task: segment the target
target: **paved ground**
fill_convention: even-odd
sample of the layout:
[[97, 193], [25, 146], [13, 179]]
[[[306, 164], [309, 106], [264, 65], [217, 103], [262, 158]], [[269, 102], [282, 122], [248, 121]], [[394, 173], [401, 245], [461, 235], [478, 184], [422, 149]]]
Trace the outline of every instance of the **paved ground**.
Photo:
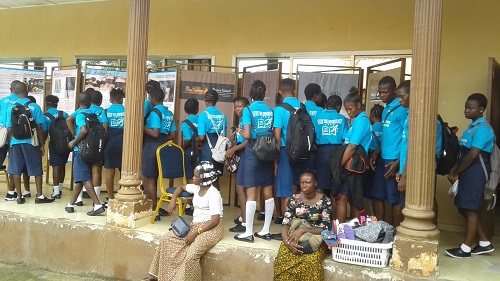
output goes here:
[[65, 281], [69, 280], [74, 281], [101, 281], [105, 280], [109, 281], [116, 280], [118, 279], [95, 278], [91, 277], [77, 276], [54, 272], [47, 271], [39, 269], [28, 267], [20, 265], [12, 265], [4, 264], [0, 263], [0, 280], [5, 281], [33, 281], [37, 280], [58, 281]]

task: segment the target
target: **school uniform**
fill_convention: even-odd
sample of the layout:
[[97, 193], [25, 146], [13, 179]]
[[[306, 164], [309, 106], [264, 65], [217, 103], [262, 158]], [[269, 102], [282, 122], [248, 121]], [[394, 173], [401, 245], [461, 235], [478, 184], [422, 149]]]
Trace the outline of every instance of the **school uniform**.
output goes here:
[[[217, 133], [219, 134], [226, 135], [228, 123], [227, 119], [224, 114], [220, 111], [214, 106], [210, 106], [204, 111], [199, 114], [198, 125], [198, 136], [205, 136], [202, 146], [200, 160], [203, 161], [207, 161], [212, 163], [216, 171], [221, 175], [223, 171], [224, 164], [216, 161], [212, 159], [212, 153], [208, 142], [209, 140], [213, 148], [216, 145], [218, 137]], [[210, 118], [208, 117], [210, 114]]]
[[[455, 205], [459, 208], [470, 210], [479, 210], [481, 207], [485, 185], [487, 181], [484, 171], [479, 158], [476, 161], [459, 175], [458, 191], [455, 200]], [[490, 159], [490, 155], [493, 150], [495, 137], [494, 133], [487, 124], [480, 124], [483, 123], [488, 123], [485, 117], [481, 117], [469, 125], [468, 129], [464, 132], [459, 141], [459, 145], [461, 149], [459, 163], [461, 163], [472, 147], [480, 149], [481, 153], [488, 175], [491, 173]]]
[[[191, 144], [189, 147], [185, 149], [184, 155], [184, 159], [185, 169], [186, 179], [190, 180], [193, 179], [194, 175], [194, 168], [196, 168], [191, 165], [191, 159], [192, 153]], [[186, 122], [182, 122], [181, 125], [181, 129], [183, 140], [191, 140], [192, 137], [194, 133]], [[198, 124], [198, 115], [189, 115], [186, 119], [193, 123], [194, 126], [197, 130]]]
[[[50, 166], [65, 166], [68, 160], [69, 155], [69, 151], [68, 153], [61, 154], [57, 153], [55, 148], [55, 144], [53, 141], [49, 141], [49, 162]], [[45, 132], [49, 130], [52, 121], [49, 117], [45, 116], [46, 120], [45, 121], [43, 126], [42, 124], [42, 130]], [[48, 108], [47, 113], [51, 115], [55, 118], [57, 118], [59, 114], [59, 111], [55, 108]], [[63, 112], [63, 115], [64, 119], [67, 119], [69, 115], [65, 112]]]
[[160, 104], [153, 107], [161, 112], [161, 117], [156, 112], [152, 111], [146, 120], [145, 125], [146, 128], [155, 129], [159, 129], [160, 133], [156, 139], [149, 137], [145, 137], [144, 141], [144, 145], [142, 155], [142, 175], [148, 177], [158, 177], [159, 173], [158, 170], [158, 166], [156, 156], [156, 151], [159, 146], [167, 141], [167, 135], [172, 132], [176, 132], [176, 127], [174, 122], [174, 118], [172, 112], [168, 110], [166, 106]]
[[401, 142], [403, 131], [403, 126], [408, 114], [408, 110], [400, 105], [398, 99], [394, 99], [391, 103], [387, 104], [383, 112], [382, 117], [383, 123], [381, 143], [381, 159], [377, 160], [373, 184], [370, 191], [370, 198], [389, 202], [391, 204], [397, 204], [401, 202], [400, 193], [397, 187], [397, 183], [395, 177], [385, 179], [384, 175], [389, 169], [386, 165], [399, 159], [401, 148]]
[[253, 146], [258, 136], [269, 136], [273, 134], [273, 120], [273, 110], [262, 101], [253, 101], [248, 108], [244, 108], [242, 116], [242, 126], [250, 125], [251, 139], [249, 141], [244, 152], [244, 160], [245, 158], [244, 171], [243, 186], [249, 188], [247, 187], [271, 186], [274, 181], [274, 161], [262, 161], [257, 158], [254, 153]]
[[[238, 164], [238, 168], [236, 172], [236, 177], [235, 181], [236, 185], [239, 185], [244, 186], [244, 179], [245, 171], [244, 171], [246, 164], [247, 159], [246, 161], [245, 152], [246, 148], [245, 146], [245, 150], [241, 151], [242, 150], [235, 152], [239, 155], [240, 159], [240, 160]], [[241, 117], [239, 121], [238, 127], [235, 132], [236, 136], [236, 141], [237, 145], [243, 143], [245, 140], [241, 134], [240, 135], [239, 129], [243, 130], [244, 129], [244, 125], [242, 123], [243, 118]]]
[[[10, 143], [9, 157], [8, 174], [17, 175], [21, 175], [26, 165], [28, 176], [40, 176], [43, 174], [42, 165], [42, 158], [39, 144], [33, 147], [31, 138], [25, 139], [17, 139], [12, 136]], [[23, 98], [15, 101], [15, 102], [29, 107], [35, 123], [38, 125], [45, 122], [45, 118], [40, 107], [35, 103], [30, 102], [29, 98]], [[12, 128], [11, 112], [16, 104], [12, 104], [7, 110], [6, 123], [6, 128]]]
[[[73, 151], [74, 152], [73, 167], [73, 181], [76, 183], [88, 181], [92, 181], [92, 164], [84, 162], [81, 157], [78, 150], [78, 144], [76, 144]], [[75, 117], [75, 138], [79, 135], [82, 126], [86, 126], [85, 117], [84, 113], [88, 114], [92, 113], [90, 109], [79, 109]]]
[[108, 122], [107, 139], [106, 144], [104, 150], [104, 167], [107, 169], [113, 169], [117, 168], [121, 170], [123, 147], [123, 133], [125, 113], [125, 107], [121, 104], [112, 104], [103, 114]]
[[331, 189], [332, 183], [329, 172], [330, 168], [329, 157], [332, 150], [338, 147], [343, 143], [345, 134], [347, 133], [348, 127], [346, 118], [335, 110], [322, 110], [313, 121], [316, 137], [316, 144], [318, 148], [318, 151], [314, 167], [317, 173], [317, 189], [327, 190], [327, 194]]
[[[281, 106], [277, 106], [274, 110], [274, 119], [273, 128], [277, 128], [281, 129], [281, 137], [280, 144], [281, 146], [276, 177], [276, 197], [283, 198], [292, 196], [294, 182], [298, 183], [300, 174], [298, 167], [292, 167], [285, 147], [286, 141], [286, 136], [288, 127], [288, 123], [290, 116], [290, 112]], [[296, 109], [300, 107], [300, 103], [296, 97], [287, 97], [283, 99], [283, 103], [287, 103]]]
[[[0, 100], [0, 126], [7, 128], [6, 127], [6, 120], [8, 115], [10, 115], [10, 112], [8, 112], [8, 108], [15, 103], [18, 99], [17, 95], [14, 93], [9, 93], [11, 94], [1, 99]], [[3, 165], [4, 162], [8, 151], [9, 145], [8, 146], [9, 140], [7, 140], [5, 145], [1, 148], [0, 149], [0, 165]]]
[[151, 111], [153, 107], [152, 107], [150, 103], [150, 99], [148, 97], [144, 103], [144, 118], [147, 114], [147, 113]]
[[370, 144], [369, 151], [369, 155], [371, 155], [378, 147], [381, 144], [382, 132], [383, 125], [382, 122], [377, 122], [373, 124], [372, 125], [372, 140]]
[[[314, 124], [317, 118], [317, 117], [324, 109], [316, 105], [316, 103], [312, 101], [306, 101], [304, 104], [306, 108], [306, 110], [310, 116], [312, 120], [313, 124]], [[316, 169], [317, 156], [317, 152], [313, 150], [311, 150], [309, 159], [304, 163], [303, 162], [301, 167], [300, 168], [301, 170], [310, 169]], [[299, 184], [298, 180], [297, 182], [293, 182], [297, 185], [299, 185]]]

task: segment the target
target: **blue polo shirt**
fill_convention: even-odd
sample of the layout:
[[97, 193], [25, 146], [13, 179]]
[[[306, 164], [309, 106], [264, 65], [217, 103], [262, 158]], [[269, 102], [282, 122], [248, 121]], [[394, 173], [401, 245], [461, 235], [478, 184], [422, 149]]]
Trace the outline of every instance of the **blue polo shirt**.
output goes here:
[[[186, 124], [186, 122], [182, 122], [181, 126], [182, 136], [184, 140], [191, 140], [193, 133], [193, 132], [189, 126], [189, 125]], [[198, 115], [188, 115], [186, 119], [190, 121], [195, 127], [196, 129], [198, 126]]]
[[[281, 147], [285, 147], [286, 142], [286, 138], [288, 123], [290, 116], [290, 112], [284, 108], [280, 106], [277, 106], [274, 110], [274, 117], [273, 128], [279, 128], [282, 130], [281, 137]], [[293, 97], [288, 97], [284, 98], [283, 103], [287, 103], [293, 107], [293, 108], [297, 109], [300, 107], [300, 103], [297, 98]]]
[[[477, 148], [485, 152], [490, 153], [493, 151], [495, 136], [493, 132], [490, 127], [485, 124], [478, 124], [481, 123], [488, 123], [485, 117], [481, 117], [475, 121], [470, 124], [468, 128], [464, 132], [459, 141], [459, 146], [470, 149], [472, 147]], [[473, 128], [475, 133], [472, 135]]]
[[[84, 113], [90, 114], [93, 113], [90, 109], [82, 109], [81, 108], [77, 109], [77, 113], [78, 112], [75, 117], [75, 139], [79, 134], [82, 126], [86, 126], [85, 117]], [[78, 150], [78, 145], [79, 144], [75, 145], [74, 150], [76, 153]]]
[[[42, 125], [43, 132], [44, 131], [48, 131], [48, 128], [50, 128], [50, 123], [51, 125], [52, 120], [46, 116], [45, 115], [46, 121], [45, 119], [44, 125]], [[48, 110], [47, 108], [47, 113], [51, 115], [56, 118], [57, 118], [59, 112], [57, 108], [49, 108]], [[63, 115], [64, 119], [67, 119], [69, 115], [65, 112], [63, 112]]]
[[[40, 106], [37, 104], [32, 102], [28, 104], [29, 108], [36, 124], [38, 124], [42, 125], [46, 120], [46, 116], [43, 115]], [[10, 146], [12, 146], [16, 144], [32, 144], [31, 139], [32, 138], [24, 139], [17, 139], [13, 137], [12, 137], [10, 142]], [[8, 107], [7, 111], [11, 113], [16, 103], [23, 104], [21, 105], [26, 105], [26, 104], [31, 101], [27, 98], [23, 98], [15, 101], [16, 102], [9, 107]], [[12, 125], [11, 114], [7, 114], [6, 125], [7, 128], [12, 128]]]
[[361, 145], [364, 149], [367, 154], [369, 149], [372, 137], [372, 131], [371, 124], [365, 112], [363, 110], [357, 117], [352, 120], [351, 125], [349, 129], [346, 134], [344, 144], [353, 144], [358, 146]]
[[[228, 123], [227, 119], [224, 114], [220, 111], [214, 106], [210, 106], [204, 111], [199, 114], [198, 125], [198, 135], [203, 136], [206, 134], [213, 134], [217, 133], [221, 134], [223, 132], [224, 137], [227, 133], [227, 129]], [[212, 121], [208, 118], [207, 112], [211, 117]], [[217, 132], [214, 128], [214, 123], [217, 130]]]
[[171, 111], [169, 111], [167, 107], [162, 104], [154, 106], [155, 109], [159, 110], [162, 115], [161, 118], [157, 113], [153, 112], [149, 115], [146, 121], [145, 126], [146, 128], [155, 129], [159, 129], [160, 134], [167, 134], [171, 132], [176, 132], [176, 127], [174, 121], [174, 117]]
[[373, 132], [372, 137], [373, 135], [372, 140], [370, 144], [370, 152], [372, 152], [377, 149], [377, 148], [381, 142], [382, 132], [383, 125], [382, 122], [377, 122], [372, 125], [372, 130]]
[[[262, 101], [253, 101], [249, 107], [243, 110], [242, 119], [242, 126], [251, 125], [251, 135], [253, 139], [257, 138], [256, 132], [259, 133], [259, 136], [271, 135], [273, 127], [273, 110]], [[252, 122], [250, 114], [252, 114], [253, 118], [253, 127]]]
[[108, 121], [108, 124], [109, 128], [116, 129], [122, 129], [124, 128], [125, 108], [122, 104], [111, 104], [106, 111], [105, 115]]
[[[108, 121], [108, 120], [105, 113], [104, 115], [103, 112], [104, 110], [99, 106], [92, 104], [91, 103], [90, 109], [89, 107], [90, 113], [96, 114], [98, 119], [101, 124], [103, 123], [107, 123]], [[76, 115], [80, 112], [81, 109], [79, 107], [77, 110], [70, 115], [76, 119]]]
[[342, 144], [348, 129], [347, 122], [346, 118], [335, 110], [321, 110], [318, 114], [314, 120], [313, 118], [313, 123], [315, 128], [316, 138], [316, 145], [335, 144]]
[[236, 140], [237, 144], [239, 144], [245, 141], [245, 140], [242, 135], [241, 135], [239, 131], [240, 131], [239, 129], [244, 129], [244, 127], [242, 123], [242, 118], [239, 119], [238, 128], [235, 132], [236, 136]]
[[3, 125], [3, 127], [6, 127], [7, 116], [11, 114], [11, 113], [12, 112], [8, 111], [8, 108], [15, 103], [18, 99], [17, 95], [13, 93], [11, 93], [11, 94], [1, 99], [0, 100], [0, 125]]
[[403, 125], [408, 115], [408, 110], [400, 105], [397, 98], [390, 103], [386, 106], [383, 112], [382, 117], [383, 124], [381, 144], [381, 155], [383, 159], [391, 160], [394, 159], [399, 159], [401, 147], [401, 141], [403, 129]]
[[151, 111], [152, 107], [150, 103], [149, 97], [144, 103], [144, 117], [146, 116], [149, 111]]
[[312, 101], [307, 101], [304, 103], [307, 111], [311, 117], [313, 121], [313, 123], [316, 118], [324, 109], [316, 105], [316, 103]]

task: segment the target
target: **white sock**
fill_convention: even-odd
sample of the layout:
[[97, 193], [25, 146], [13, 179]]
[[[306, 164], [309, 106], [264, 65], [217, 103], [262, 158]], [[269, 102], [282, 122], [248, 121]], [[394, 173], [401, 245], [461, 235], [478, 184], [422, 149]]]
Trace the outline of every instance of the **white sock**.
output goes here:
[[59, 183], [58, 188], [59, 186], [59, 191], [62, 191], [63, 185], [63, 183]]
[[82, 192], [87, 192], [85, 187], [83, 187]]
[[486, 247], [490, 245], [491, 244], [490, 241], [479, 241], [479, 246], [482, 247]]
[[69, 202], [66, 207], [74, 207], [74, 205], [71, 205]]
[[242, 222], [243, 221], [241, 216], [238, 217], [239, 222]]
[[59, 193], [59, 186], [54, 186], [53, 189], [54, 187], [53, 195], [58, 195]]
[[245, 233], [239, 235], [238, 237], [241, 238], [249, 237], [249, 236], [253, 235], [253, 226], [254, 216], [256, 209], [256, 201], [247, 201], [246, 204], [246, 229]]
[[44, 199], [44, 195], [43, 194], [37, 197], [39, 199]]
[[273, 214], [275, 206], [274, 199], [272, 198], [265, 200], [265, 219], [264, 224], [262, 230], [257, 234], [262, 235], [264, 235], [269, 233], [269, 230], [272, 219]]
[[246, 227], [247, 223], [246, 222], [242, 222], [241, 225]]
[[100, 204], [95, 204], [93, 208], [93, 210], [96, 210], [102, 207], [102, 205]]
[[472, 249], [468, 246], [464, 244], [462, 244], [461, 247], [462, 251], [465, 251], [463, 252], [469, 253], [471, 250]]
[[8, 191], [8, 194], [13, 195], [14, 195], [15, 191]]
[[81, 202], [83, 197], [83, 189], [79, 194], [77, 198], [76, 202]]
[[24, 195], [31, 194], [30, 191], [25, 191], [21, 194], [24, 196]]
[[265, 212], [259, 212], [259, 214], [265, 214]]
[[101, 186], [97, 186], [93, 188], [95, 189], [94, 190], [98, 199], [100, 198], [100, 196]]

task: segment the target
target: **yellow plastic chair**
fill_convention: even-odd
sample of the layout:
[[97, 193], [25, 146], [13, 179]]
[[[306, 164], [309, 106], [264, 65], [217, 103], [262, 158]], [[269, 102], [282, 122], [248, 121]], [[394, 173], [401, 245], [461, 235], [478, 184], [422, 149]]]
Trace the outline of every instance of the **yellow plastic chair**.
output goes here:
[[[165, 188], [164, 179], [169, 179], [182, 178], [183, 184], [184, 186], [186, 183], [185, 169], [184, 162], [184, 151], [180, 146], [170, 141], [159, 146], [156, 152], [156, 155], [158, 164], [160, 188], [162, 193], [152, 218], [151, 219], [151, 224], [153, 224], [160, 208], [163, 202], [170, 202], [175, 188], [171, 187], [167, 189]], [[184, 192], [177, 198], [176, 202], [178, 209], [179, 216], [183, 216], [187, 204], [192, 198], [192, 194]]]

